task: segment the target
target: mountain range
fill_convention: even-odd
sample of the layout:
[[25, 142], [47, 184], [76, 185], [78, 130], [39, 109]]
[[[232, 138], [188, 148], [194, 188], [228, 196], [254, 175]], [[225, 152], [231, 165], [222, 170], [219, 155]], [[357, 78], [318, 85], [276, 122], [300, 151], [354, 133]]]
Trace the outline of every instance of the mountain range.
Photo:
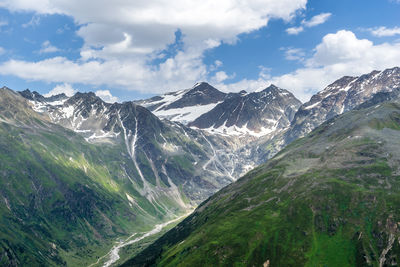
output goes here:
[[[150, 230], [156, 224], [176, 217], [201, 204], [191, 216], [130, 262], [136, 264], [154, 263], [161, 264], [249, 264], [284, 263], [283, 258], [275, 255], [285, 255], [305, 264], [323, 262], [311, 255], [319, 255], [326, 232], [324, 228], [318, 233], [305, 218], [301, 230], [320, 241], [311, 240], [290, 249], [288, 244], [299, 236], [287, 222], [288, 218], [301, 221], [300, 216], [311, 219], [310, 200], [333, 204], [332, 209], [320, 205], [316, 210], [326, 223], [346, 216], [336, 205], [341, 199], [317, 198], [311, 188], [328, 195], [324, 190], [333, 184], [331, 194], [340, 194], [335, 191], [338, 183], [353, 197], [355, 188], [366, 186], [360, 177], [364, 166], [373, 178], [388, 174], [388, 179], [378, 178], [370, 183], [377, 188], [367, 187], [372, 196], [378, 197], [375, 191], [385, 190], [384, 183], [395, 186], [396, 153], [386, 147], [378, 153], [390, 153], [377, 162], [373, 161], [378, 152], [372, 149], [380, 142], [396, 147], [397, 100], [400, 92], [400, 68], [393, 68], [356, 77], [343, 77], [312, 97], [310, 101], [303, 104], [288, 91], [272, 85], [256, 92], [224, 93], [206, 83], [198, 83], [191, 88], [143, 100], [109, 104], [92, 93], [77, 93], [70, 98], [63, 94], [47, 97], [28, 90], [17, 92], [5, 87], [0, 90], [0, 104], [1, 178], [0, 264], [13, 266], [26, 265], [36, 266], [51, 265], [89, 265], [103, 256], [117, 238], [128, 237], [133, 232]], [[371, 235], [360, 240], [367, 262], [374, 262], [382, 248], [367, 224], [358, 223]], [[244, 250], [243, 240], [254, 240], [254, 250]], [[237, 235], [239, 239], [230, 239], [225, 235], [215, 236], [220, 230]], [[331, 151], [344, 154], [334, 158], [337, 166], [330, 165]], [[340, 168], [348, 171], [351, 177], [335, 177]], [[215, 252], [208, 262], [197, 261], [206, 257], [211, 251]], [[304, 181], [314, 175], [321, 175], [321, 180]], [[263, 221], [261, 209], [272, 213]], [[354, 229], [345, 229], [346, 235], [336, 242], [347, 238]], [[380, 226], [376, 229], [390, 236], [387, 228]], [[362, 148], [367, 139], [371, 139], [371, 148]], [[260, 221], [254, 231], [246, 225]], [[281, 232], [288, 238], [283, 241], [275, 235]], [[377, 208], [378, 216], [390, 216]], [[366, 199], [364, 195], [357, 199], [361, 204]], [[247, 174], [250, 169], [268, 162]], [[387, 236], [382, 236], [379, 242], [384, 243]], [[189, 251], [195, 257], [185, 258]], [[270, 221], [275, 227], [265, 228]], [[236, 247], [226, 246], [231, 241]], [[388, 127], [395, 132], [386, 133]], [[247, 263], [240, 263], [235, 259], [241, 259]], [[200, 235], [209, 238], [201, 241]], [[302, 211], [293, 213], [300, 206]], [[376, 137], [383, 133], [382, 139]]]
[[400, 99], [395, 101], [377, 104], [367, 108], [348, 112], [327, 121], [304, 137], [293, 142], [266, 163], [254, 169], [234, 183], [224, 188], [204, 202], [187, 218], [130, 261], [126, 262], [123, 266], [323, 266], [397, 266], [400, 260], [400, 232], [398, 228], [400, 218], [398, 212], [400, 205], [399, 177], [400, 171]]

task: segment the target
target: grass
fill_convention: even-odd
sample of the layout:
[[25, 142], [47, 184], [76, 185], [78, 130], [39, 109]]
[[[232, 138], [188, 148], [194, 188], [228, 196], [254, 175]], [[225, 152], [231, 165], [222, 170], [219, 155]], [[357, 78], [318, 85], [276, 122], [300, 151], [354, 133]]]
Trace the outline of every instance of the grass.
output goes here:
[[[134, 231], [144, 231], [163, 218], [164, 211], [158, 211], [142, 196], [136, 190], [121, 167], [123, 164], [129, 173], [135, 173], [131, 161], [122, 145], [90, 145], [81, 137], [59, 127], [47, 129], [14, 127], [1, 122], [0, 129], [0, 175], [8, 179], [0, 179], [1, 199], [6, 198], [11, 207], [11, 211], [1, 204], [0, 235], [0, 257], [5, 265], [16, 260], [20, 265], [41, 266], [57, 266], [65, 264], [72, 266], [86, 265], [111, 248], [113, 241], [118, 237], [125, 236]], [[129, 205], [125, 193], [129, 193], [147, 213]], [[165, 200], [167, 207], [176, 207], [176, 203]], [[3, 257], [8, 250], [9, 258]], [[132, 175], [139, 181], [138, 175]], [[121, 152], [126, 155], [121, 157]]]
[[[196, 212], [128, 262], [124, 266], [140, 266], [145, 263], [160, 266], [261, 266], [268, 261], [273, 266], [379, 266], [379, 259], [383, 250], [388, 246], [388, 238], [390, 234], [395, 235], [396, 239], [392, 249], [387, 252], [386, 259], [395, 262], [400, 262], [400, 246], [397, 241], [400, 235], [396, 225], [400, 220], [400, 192], [399, 177], [395, 173], [399, 159], [395, 153], [388, 153], [387, 145], [395, 150], [396, 142], [394, 134], [381, 134], [384, 129], [398, 130], [399, 113], [393, 112], [398, 106], [383, 106], [379, 108], [344, 114], [324, 124], [311, 134], [289, 145], [267, 163], [255, 169], [234, 183], [226, 187], [200, 205]], [[372, 112], [367, 118], [362, 112]]]

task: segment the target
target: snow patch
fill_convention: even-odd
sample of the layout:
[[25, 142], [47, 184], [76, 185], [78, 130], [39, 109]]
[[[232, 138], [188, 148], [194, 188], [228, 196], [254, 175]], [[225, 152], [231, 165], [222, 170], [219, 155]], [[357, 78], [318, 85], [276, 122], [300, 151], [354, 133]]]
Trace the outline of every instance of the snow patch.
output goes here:
[[346, 91], [347, 92], [350, 88], [351, 90], [352, 85], [358, 80], [356, 79], [355, 79], [349, 83], [346, 87], [339, 90], [340, 91]]
[[184, 94], [188, 91], [188, 89], [184, 89], [186, 90], [183, 90], [172, 93], [165, 94], [161, 96], [162, 99], [154, 101], [145, 101], [139, 104], [147, 108], [148, 107], [155, 105], [162, 104], [155, 110], [159, 110], [182, 98]]
[[69, 106], [67, 107], [63, 107], [61, 110], [62, 114], [63, 112], [63, 117], [66, 118], [71, 118], [73, 116], [74, 112], [74, 108], [73, 106]]
[[311, 104], [309, 105], [304, 107], [303, 109], [307, 110], [311, 109], [315, 107], [321, 103], [321, 101], [319, 101], [313, 104]]
[[199, 105], [173, 109], [163, 110], [158, 109], [155, 111], [153, 113], [160, 118], [164, 118], [168, 119], [172, 121], [179, 122], [185, 124], [192, 122], [202, 115], [210, 111], [214, 108], [219, 104], [222, 102], [217, 102], [219, 103], [215, 103], [204, 105]]
[[[224, 136], [240, 136], [249, 135], [257, 137], [261, 137], [269, 134], [275, 131], [277, 127], [277, 123], [272, 127], [269, 128], [261, 127], [260, 131], [256, 132], [247, 128], [247, 124], [242, 127], [239, 127], [235, 125], [230, 126], [226, 126], [226, 122], [221, 126], [217, 128], [212, 127], [203, 129], [204, 130], [211, 134], [218, 134]], [[195, 128], [197, 127], [192, 127]]]
[[128, 200], [131, 207], [136, 204], [135, 200], [128, 194], [126, 192], [126, 196]]

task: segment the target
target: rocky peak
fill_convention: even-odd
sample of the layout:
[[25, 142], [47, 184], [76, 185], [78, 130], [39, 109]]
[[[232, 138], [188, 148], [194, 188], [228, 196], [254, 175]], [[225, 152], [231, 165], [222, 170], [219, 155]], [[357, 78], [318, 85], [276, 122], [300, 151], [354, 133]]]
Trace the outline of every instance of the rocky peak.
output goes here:
[[76, 102], [78, 100], [93, 101], [95, 101], [102, 100], [92, 92], [77, 92], [76, 94], [69, 99], [72, 102]]
[[355, 108], [361, 104], [372, 99], [378, 94], [380, 95], [373, 101], [374, 103], [380, 99], [386, 99], [388, 96], [383, 97], [380, 93], [397, 91], [400, 87], [400, 68], [396, 67], [395, 68], [387, 69], [383, 71], [375, 71], [356, 77], [344, 76], [326, 87], [326, 88], [312, 97], [309, 102], [305, 103], [300, 107], [291, 124], [291, 129], [285, 134], [287, 135], [286, 142], [290, 142], [298, 138], [303, 136], [319, 125], [323, 122], [337, 115]]
[[196, 84], [193, 88], [186, 92], [181, 98], [174, 102], [163, 108], [164, 110], [169, 109], [180, 108], [197, 105], [205, 105], [220, 102], [225, 98], [226, 94], [222, 92], [205, 82], [201, 82]]
[[46, 97], [42, 95], [36, 91], [33, 91], [33, 92], [28, 89], [26, 89], [23, 91], [18, 92], [20, 95], [27, 99], [32, 101], [45, 102], [51, 102], [64, 100], [68, 98], [64, 93], [59, 94], [50, 96], [51, 97]]
[[262, 92], [281, 92], [279, 91], [284, 90], [279, 88], [273, 84], [271, 84], [271, 85], [261, 91]]
[[301, 103], [290, 92], [272, 85], [259, 92], [253, 92], [248, 94], [238, 93], [230, 93], [222, 103], [218, 104], [215, 108], [199, 117], [193, 122], [188, 125], [202, 129], [206, 129], [212, 133], [226, 135], [252, 135], [258, 137], [270, 134], [275, 131], [287, 127]]

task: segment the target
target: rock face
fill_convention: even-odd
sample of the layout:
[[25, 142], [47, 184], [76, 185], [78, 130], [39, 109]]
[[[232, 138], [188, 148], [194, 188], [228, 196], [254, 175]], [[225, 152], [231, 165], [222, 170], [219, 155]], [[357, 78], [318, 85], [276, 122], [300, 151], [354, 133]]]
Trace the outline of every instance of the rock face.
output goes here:
[[248, 93], [244, 92], [224, 94], [205, 82], [196, 84], [193, 88], [172, 93], [137, 102], [150, 110], [161, 119], [166, 119], [181, 122], [192, 128], [203, 129], [212, 135], [233, 136], [249, 136], [258, 138], [261, 136], [270, 135], [287, 127], [301, 104], [291, 93], [286, 90], [277, 87], [273, 85], [259, 92]]
[[225, 99], [226, 95], [225, 93], [221, 92], [207, 83], [204, 82], [195, 84], [192, 88], [175, 92], [169, 93], [151, 98], [147, 100], [135, 101], [135, 103], [145, 107], [151, 111], [161, 119], [166, 119], [177, 122], [180, 122], [184, 124], [191, 122], [200, 116], [213, 108], [219, 103]]
[[[186, 197], [195, 204], [203, 200], [216, 191], [236, 179], [252, 166], [248, 159], [242, 159], [234, 153], [235, 148], [230, 141], [216, 136], [208, 136], [201, 131], [191, 129], [182, 124], [166, 120], [162, 121], [147, 109], [130, 101], [122, 103], [109, 104], [103, 101], [93, 93], [76, 93], [75, 95], [56, 105], [52, 103], [37, 100], [31, 101], [34, 110], [42, 114], [48, 115], [52, 122], [72, 130], [84, 137], [87, 142], [97, 144], [118, 144], [122, 142], [131, 158], [137, 173], [132, 179], [137, 182], [136, 190], [147, 196], [149, 200], [161, 192], [160, 198], [165, 197], [164, 193], [172, 197], [179, 197], [181, 204]], [[181, 186], [182, 192], [176, 190]]]
[[292, 122], [289, 130], [285, 136], [285, 142], [288, 143], [298, 138], [303, 136], [325, 121], [337, 115], [353, 109], [359, 105], [373, 98], [377, 93], [387, 93], [399, 90], [400, 86], [400, 68], [396, 67], [397, 68], [387, 69], [383, 71], [374, 71], [368, 74], [363, 75], [359, 77], [350, 77], [346, 76], [336, 81], [312, 97], [310, 101], [302, 105], [297, 112]]
[[301, 104], [291, 93], [285, 90], [272, 85], [267, 88], [259, 92], [254, 92], [248, 94], [244, 92], [228, 94], [222, 103], [220, 103], [210, 111], [202, 115], [192, 122], [188, 124], [189, 126], [204, 129], [213, 134], [230, 135], [243, 135], [247, 134], [259, 137], [281, 130], [289, 126], [293, 118], [295, 113]]
[[64, 93], [47, 97], [42, 96], [42, 95], [35, 91], [32, 92], [28, 89], [27, 88], [26, 90], [19, 92], [23, 97], [29, 100], [42, 102], [53, 103], [57, 101], [64, 101], [69, 98], [64, 94]]
[[[116, 238], [125, 237], [133, 232], [143, 232], [151, 226], [185, 212], [234, 180], [253, 165], [235, 153], [232, 143], [217, 136], [208, 136], [201, 131], [192, 129], [176, 122], [162, 121], [145, 108], [132, 102], [108, 104], [92, 93], [78, 93], [69, 98], [51, 99], [29, 91], [17, 93], [4, 87], [0, 91], [0, 165], [0, 221], [0, 265], [33, 265], [40, 266], [57, 265], [86, 266], [96, 261], [99, 252], [112, 245]], [[64, 257], [65, 250], [72, 256]]]
[[398, 227], [400, 203], [400, 182], [398, 178], [400, 169], [400, 102], [398, 100], [347, 112], [327, 121], [303, 138], [293, 142], [266, 163], [256, 168], [237, 181], [224, 188], [203, 203], [187, 218], [123, 266], [262, 266], [268, 263], [272, 266], [386, 266], [397, 265], [400, 260], [400, 232]]
[[316, 127], [328, 120], [338, 115], [354, 109], [363, 108], [386, 101], [396, 99], [400, 94], [400, 68], [396, 67], [382, 71], [376, 71], [357, 77], [352, 77], [346, 76], [339, 79], [316, 94], [307, 102], [300, 106], [288, 128], [275, 134], [272, 138], [268, 138], [262, 137], [257, 140], [255, 145], [245, 147], [256, 163], [261, 164], [273, 156], [286, 146], [295, 140], [306, 135]]

